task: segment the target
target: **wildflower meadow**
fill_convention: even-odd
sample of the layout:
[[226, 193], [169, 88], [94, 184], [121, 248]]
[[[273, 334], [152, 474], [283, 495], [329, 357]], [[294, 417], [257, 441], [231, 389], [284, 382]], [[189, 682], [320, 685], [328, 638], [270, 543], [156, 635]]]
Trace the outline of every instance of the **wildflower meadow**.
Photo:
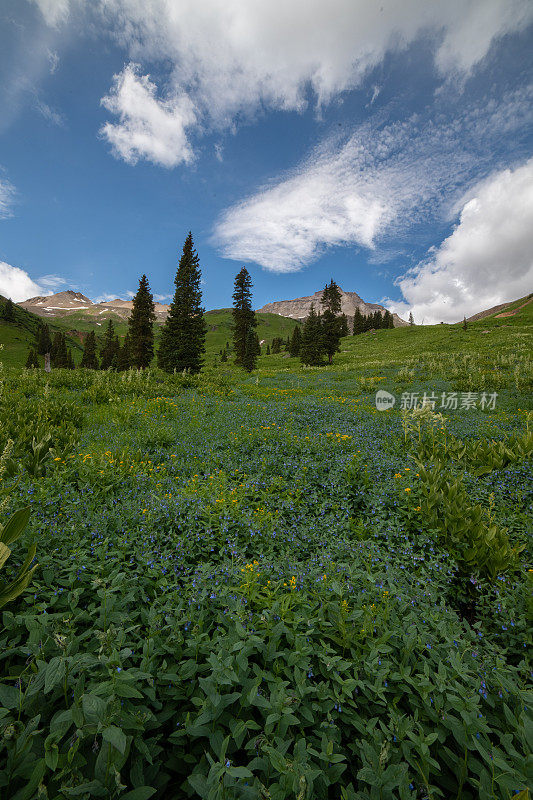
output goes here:
[[[1, 400], [2, 461], [2, 522], [15, 538], [0, 551], [1, 578], [8, 584], [22, 575], [23, 589], [1, 606], [0, 793], [2, 800], [201, 798], [208, 800], [407, 800], [528, 798], [532, 775], [531, 621], [533, 577], [530, 542], [533, 433], [530, 360], [515, 343], [495, 364], [490, 353], [399, 355], [359, 358], [355, 336], [333, 367], [303, 368], [273, 356], [249, 374], [225, 364], [209, 365], [197, 376], [165, 374], [155, 369], [121, 372], [4, 370]], [[377, 410], [377, 390], [391, 393], [498, 392], [493, 407], [406, 405]]]

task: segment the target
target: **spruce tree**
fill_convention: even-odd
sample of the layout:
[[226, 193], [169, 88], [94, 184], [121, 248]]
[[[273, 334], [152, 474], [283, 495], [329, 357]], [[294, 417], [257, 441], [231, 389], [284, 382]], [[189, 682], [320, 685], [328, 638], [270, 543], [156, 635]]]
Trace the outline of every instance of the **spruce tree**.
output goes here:
[[227, 353], [228, 352], [224, 349], [221, 354], [221, 361], [222, 363], [226, 363], [228, 359]]
[[67, 357], [66, 368], [71, 369], [75, 369], [75, 366], [73, 358], [71, 349], [69, 348], [67, 351]]
[[14, 322], [15, 320], [14, 305], [11, 299], [12, 298], [8, 298], [4, 304], [3, 313], [3, 319], [8, 322]]
[[349, 334], [348, 320], [346, 314], [342, 313], [339, 319], [340, 334], [341, 338], [348, 336]]
[[60, 332], [57, 332], [54, 337], [51, 352], [51, 358], [52, 366], [56, 368], [68, 368], [68, 356], [65, 338], [64, 334]]
[[293, 333], [290, 341], [289, 352], [291, 357], [295, 357], [299, 356], [301, 344], [301, 337], [300, 326], [296, 326], [293, 331]]
[[410, 312], [409, 317], [409, 325], [411, 325], [411, 326], [415, 324], [414, 322], [414, 318], [412, 312]]
[[168, 372], [187, 370], [192, 373], [198, 373], [202, 366], [205, 349], [205, 339], [207, 328], [204, 317], [204, 310], [201, 305], [202, 295], [200, 287], [201, 279], [198, 256], [193, 244], [192, 234], [190, 231], [185, 242], [175, 278], [175, 294], [162, 330], [159, 349], [157, 355], [159, 367]]
[[333, 354], [338, 351], [341, 335], [340, 331], [341, 329], [339, 316], [341, 309], [341, 293], [339, 288], [332, 279], [330, 283], [326, 285], [321, 300], [321, 304], [324, 309], [321, 320], [323, 346], [326, 352], [328, 359], [328, 363], [332, 364]]
[[153, 298], [146, 275], [142, 275], [137, 292], [133, 300], [132, 312], [128, 320], [130, 339], [131, 364], [138, 369], [144, 369], [150, 365], [154, 354], [154, 338], [153, 327], [155, 316]]
[[274, 337], [272, 342], [271, 353], [273, 354], [277, 354], [281, 352], [281, 343], [282, 341], [280, 337]]
[[300, 350], [300, 359], [303, 364], [314, 366], [320, 366], [323, 362], [324, 347], [322, 327], [319, 315], [315, 311], [314, 306], [312, 303], [309, 315], [305, 321], [303, 328]]
[[270, 355], [271, 354], [270, 345], [267, 344], [266, 355]]
[[39, 368], [40, 366], [38, 355], [36, 351], [32, 348], [30, 348], [25, 366], [26, 369], [35, 368]]
[[249, 361], [249, 355], [247, 355], [247, 341], [250, 331], [255, 329], [257, 325], [256, 317], [252, 307], [252, 285], [251, 278], [247, 270], [243, 267], [236, 277], [234, 286], [233, 299], [233, 346], [235, 354], [235, 364], [245, 367], [245, 360]]
[[52, 341], [50, 335], [48, 324], [41, 322], [38, 329], [37, 336], [37, 351], [39, 355], [44, 355], [51, 352], [52, 346]]
[[83, 368], [92, 369], [99, 369], [98, 360], [96, 352], [96, 337], [94, 331], [90, 331], [85, 339], [83, 355], [80, 366]]
[[354, 313], [353, 328], [353, 336], [358, 335], [362, 333], [364, 328], [364, 318], [359, 308], [357, 306]]
[[119, 347], [119, 342], [116, 336], [114, 326], [112, 319], [109, 319], [105, 330], [103, 342], [100, 353], [101, 359], [101, 369], [106, 370], [111, 368], [116, 370], [118, 361]]
[[468, 325], [467, 320], [465, 315], [463, 321], [462, 326], [463, 330], [467, 331]]
[[124, 371], [129, 369], [131, 365], [130, 356], [130, 340], [129, 333], [126, 333], [122, 345], [123, 346], [119, 346], [117, 361], [117, 369], [120, 371]]
[[390, 329], [394, 328], [394, 321], [392, 313], [387, 309], [385, 312], [384, 319], [384, 326], [386, 329]]
[[251, 372], [256, 367], [257, 357], [257, 348], [258, 342], [257, 335], [253, 327], [249, 327], [246, 339], [246, 343], [244, 357], [242, 362], [242, 366], [246, 371]]

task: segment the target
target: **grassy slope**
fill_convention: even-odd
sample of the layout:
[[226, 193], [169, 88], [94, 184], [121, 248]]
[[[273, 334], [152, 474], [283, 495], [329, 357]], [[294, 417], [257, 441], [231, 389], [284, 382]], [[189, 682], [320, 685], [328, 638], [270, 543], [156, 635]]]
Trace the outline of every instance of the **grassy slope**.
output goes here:
[[[533, 349], [533, 304], [529, 304], [514, 316], [505, 318], [488, 317], [469, 324], [465, 332], [459, 324], [404, 327], [347, 337], [342, 340], [340, 353], [336, 355], [333, 367], [321, 368], [331, 372], [338, 369], [365, 368], [387, 364], [391, 366], [402, 365], [409, 359], [416, 356], [438, 356], [452, 353], [463, 354], [475, 354], [490, 360], [499, 355], [523, 350], [525, 354]], [[298, 370], [302, 367], [297, 359], [284, 359], [279, 355], [261, 357], [258, 364], [262, 368]], [[511, 305], [520, 305], [525, 299]]]
[[[14, 310], [15, 321], [10, 323], [0, 319], [0, 342], [3, 346], [1, 361], [7, 366], [24, 366], [30, 348], [35, 346], [35, 338], [40, 320], [37, 316], [15, 305]], [[67, 335], [67, 346], [71, 348], [75, 362], [80, 362], [83, 348], [78, 338]], [[63, 331], [72, 329], [59, 324], [55, 321], [47, 320], [52, 338], [57, 331]], [[6, 301], [0, 296], [0, 307]]]
[[[4, 346], [3, 361], [8, 366], [23, 366], [26, 360], [29, 348], [34, 345], [34, 337], [40, 318], [30, 312], [15, 306], [16, 323], [7, 323], [0, 319], [0, 341]], [[102, 335], [108, 319], [112, 318], [118, 335], [122, 338], [127, 330], [127, 323], [118, 316], [108, 314], [102, 315], [102, 326], [96, 325], [100, 318], [87, 315], [82, 312], [75, 312], [66, 316], [47, 320], [52, 334], [58, 330], [66, 331], [76, 363], [81, 359], [82, 346], [72, 332], [79, 331], [83, 333], [95, 330], [98, 336]], [[207, 362], [213, 361], [217, 353], [224, 348], [226, 341], [231, 342], [231, 310], [224, 309], [206, 312], [206, 321], [208, 328], [206, 343]], [[274, 337], [286, 337], [291, 334], [297, 322], [275, 314], [265, 313], [257, 313], [259, 338], [271, 343]], [[157, 346], [161, 325], [156, 323], [155, 332]]]
[[[438, 355], [451, 352], [480, 354], [489, 359], [496, 354], [504, 354], [517, 346], [530, 349], [533, 321], [533, 302], [511, 317], [498, 318], [494, 315], [468, 324], [466, 332], [457, 324], [397, 328], [343, 339], [340, 353], [336, 356], [334, 367], [325, 369], [370, 367], [375, 363], [401, 364], [415, 355]], [[33, 333], [40, 318], [16, 306], [17, 324], [0, 322], [0, 342], [4, 345], [3, 360], [6, 366], [23, 366], [29, 347], [33, 345]], [[231, 312], [228, 308], [206, 312], [208, 330], [206, 344], [206, 364], [213, 363], [227, 341], [231, 342]], [[269, 344], [275, 336], [288, 337], [298, 322], [275, 314], [258, 313], [258, 336]], [[49, 322], [52, 333], [56, 330], [85, 332], [94, 329], [99, 333], [103, 332], [104, 325], [96, 327], [94, 318], [79, 312]], [[301, 370], [300, 360], [287, 358], [282, 355], [260, 356], [258, 367], [266, 369]], [[81, 356], [81, 344], [70, 336], [70, 342], [76, 362]], [[115, 321], [118, 335], [123, 337], [128, 325], [117, 317]], [[511, 310], [521, 305], [528, 297], [524, 297], [508, 305]], [[156, 325], [156, 344], [160, 327]]]

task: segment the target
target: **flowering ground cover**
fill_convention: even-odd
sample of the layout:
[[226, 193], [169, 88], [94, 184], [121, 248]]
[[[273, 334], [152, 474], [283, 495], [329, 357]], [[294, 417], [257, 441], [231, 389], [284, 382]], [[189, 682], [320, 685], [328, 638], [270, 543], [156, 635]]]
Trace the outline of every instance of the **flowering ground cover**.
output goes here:
[[[459, 355], [434, 351], [408, 357], [383, 350], [381, 343], [349, 341], [334, 367], [312, 370], [274, 358], [251, 375], [212, 366], [195, 379], [158, 373], [6, 372], [1, 403], [2, 437], [15, 443], [3, 460], [4, 522], [14, 510], [30, 506], [30, 521], [2, 570], [14, 575], [33, 541], [38, 564], [27, 590], [3, 608], [0, 636], [0, 793], [3, 798], [239, 798], [318, 800], [527, 797], [532, 771], [531, 666], [531, 436], [531, 369], [520, 343], [510, 341], [497, 362], [474, 345]], [[420, 419], [398, 408], [378, 412], [374, 400], [377, 388], [394, 393], [497, 391], [496, 408], [438, 409]], [[410, 331], [393, 331], [401, 344]]]

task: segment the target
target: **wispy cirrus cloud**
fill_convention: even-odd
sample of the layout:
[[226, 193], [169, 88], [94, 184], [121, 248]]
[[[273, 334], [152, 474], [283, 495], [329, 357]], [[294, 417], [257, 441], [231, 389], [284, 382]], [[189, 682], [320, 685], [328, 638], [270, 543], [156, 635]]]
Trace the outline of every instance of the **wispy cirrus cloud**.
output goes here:
[[465, 193], [466, 187], [490, 172], [502, 157], [498, 150], [502, 140], [526, 128], [532, 119], [531, 104], [533, 89], [529, 87], [513, 92], [499, 102], [486, 102], [445, 120], [416, 115], [405, 121], [385, 124], [382, 116], [376, 116], [356, 129], [347, 140], [331, 139], [316, 149], [295, 169], [224, 212], [215, 225], [213, 239], [224, 257], [254, 263], [274, 272], [296, 272], [319, 257], [327, 247], [342, 245], [360, 246], [372, 251], [385, 237], [401, 239], [409, 227], [428, 218], [450, 214], [452, 202]]
[[11, 216], [15, 197], [15, 187], [6, 179], [0, 176], [0, 219]]
[[180, 0], [35, 0], [48, 24], [55, 26], [68, 19], [70, 9], [85, 10], [102, 29], [112, 33], [131, 61], [114, 79], [114, 84], [102, 102], [117, 119], [104, 125], [102, 135], [110, 141], [114, 155], [132, 164], [142, 159], [167, 167], [192, 161], [193, 135], [214, 129], [232, 129], [241, 121], [269, 109], [301, 111], [312, 101], [320, 109], [344, 92], [359, 87], [372, 69], [381, 63], [387, 54], [403, 51], [421, 38], [432, 48], [436, 73], [444, 78], [469, 75], [487, 55], [495, 40], [524, 29], [533, 21], [533, 6], [529, 0], [453, 0], [442, 2], [423, 0], [335, 0], [311, 3], [307, 0], [260, 0], [251, 4], [248, 0]]

